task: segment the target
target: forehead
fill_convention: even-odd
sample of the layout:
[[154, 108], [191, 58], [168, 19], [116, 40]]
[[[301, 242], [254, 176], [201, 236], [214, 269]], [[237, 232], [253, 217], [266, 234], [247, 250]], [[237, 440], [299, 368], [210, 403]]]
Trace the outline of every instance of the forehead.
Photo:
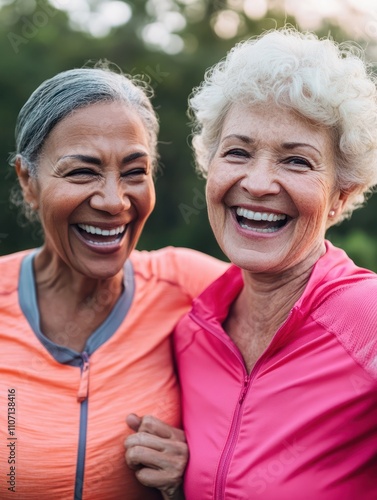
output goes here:
[[138, 144], [144, 147], [148, 147], [148, 136], [144, 124], [135, 109], [123, 102], [104, 102], [94, 104], [75, 110], [59, 122], [51, 131], [45, 142], [45, 148], [59, 148], [59, 146], [69, 143], [73, 145], [87, 142], [113, 140], [122, 139], [125, 143], [134, 144]]
[[264, 105], [246, 105], [238, 103], [232, 106], [225, 118], [222, 129], [221, 136], [222, 140], [232, 134], [242, 135], [256, 141], [261, 140], [266, 140], [274, 142], [300, 142], [305, 141], [332, 151], [334, 144], [332, 131], [301, 116], [293, 110], [272, 104]]
[[131, 126], [145, 128], [141, 119], [133, 107], [123, 102], [113, 101], [115, 102], [103, 102], [97, 103], [75, 110], [58, 123], [56, 127], [68, 127], [66, 128], [78, 127], [91, 128], [106, 131], [108, 127], [115, 128], [121, 124], [124, 126]]

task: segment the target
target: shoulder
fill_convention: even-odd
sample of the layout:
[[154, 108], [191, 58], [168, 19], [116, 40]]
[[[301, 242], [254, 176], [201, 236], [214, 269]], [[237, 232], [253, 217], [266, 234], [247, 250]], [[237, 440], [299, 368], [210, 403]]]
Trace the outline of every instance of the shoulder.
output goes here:
[[0, 287], [0, 293], [4, 294], [12, 292], [18, 285], [19, 274], [22, 260], [25, 256], [29, 254], [32, 250], [27, 250], [3, 256], [0, 257], [0, 274], [1, 278]]
[[345, 277], [337, 282], [327, 294], [323, 301], [315, 309], [312, 315], [316, 322], [320, 324], [328, 331], [335, 335], [346, 351], [367, 371], [374, 377], [377, 377], [377, 274], [361, 272], [352, 276]]
[[315, 297], [314, 303], [319, 310], [326, 309], [330, 310], [342, 311], [342, 318], [349, 313], [355, 314], [359, 308], [372, 310], [377, 307], [376, 295], [377, 279], [377, 274], [370, 270], [359, 267], [350, 259], [344, 251], [327, 243], [327, 252], [317, 263], [310, 279], [308, 288], [311, 295]]
[[134, 251], [131, 256], [131, 261], [133, 265], [135, 274], [146, 280], [155, 279], [165, 281], [185, 289], [188, 294], [193, 297], [197, 296], [201, 291], [224, 272], [228, 268], [229, 264], [197, 251], [191, 249], [171, 247], [166, 247], [161, 249], [153, 251]]
[[[218, 331], [218, 335], [223, 336], [224, 332], [221, 326], [224, 320], [228, 315], [232, 305], [241, 291], [244, 285], [242, 270], [235, 265], [231, 265], [225, 272], [201, 293], [198, 297], [193, 300], [192, 308], [190, 313], [183, 316], [177, 325], [174, 332], [174, 347], [177, 358], [192, 344], [197, 334], [202, 332], [205, 324], [210, 325], [213, 329]], [[227, 334], [225, 336], [226, 342], [231, 342]]]

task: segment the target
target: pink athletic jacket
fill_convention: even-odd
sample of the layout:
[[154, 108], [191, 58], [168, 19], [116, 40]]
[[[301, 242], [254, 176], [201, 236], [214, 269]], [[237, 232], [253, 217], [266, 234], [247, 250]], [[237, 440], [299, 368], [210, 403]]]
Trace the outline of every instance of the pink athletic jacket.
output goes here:
[[175, 346], [182, 389], [184, 423], [190, 450], [190, 458], [185, 478], [186, 500], [373, 500], [377, 499], [377, 276], [373, 272], [356, 267], [344, 252], [327, 243], [327, 253], [317, 262], [304, 292], [249, 375], [246, 370], [240, 352], [221, 327], [230, 307], [243, 286], [241, 271], [233, 266], [195, 300], [192, 311], [181, 320], [175, 334]]

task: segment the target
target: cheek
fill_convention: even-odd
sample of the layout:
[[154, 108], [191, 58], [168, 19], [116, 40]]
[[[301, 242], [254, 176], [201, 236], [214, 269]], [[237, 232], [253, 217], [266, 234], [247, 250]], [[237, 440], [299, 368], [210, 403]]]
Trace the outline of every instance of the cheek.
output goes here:
[[209, 196], [207, 199], [207, 209], [209, 222], [213, 232], [216, 238], [220, 238], [225, 221], [225, 211], [223, 205]]
[[155, 190], [153, 182], [149, 185], [142, 187], [138, 193], [135, 193], [135, 203], [137, 207], [138, 205], [139, 214], [144, 217], [148, 217], [153, 210], [155, 206], [156, 199]]
[[213, 218], [216, 212], [216, 208], [218, 208], [218, 207], [216, 203], [217, 198], [215, 189], [212, 188], [212, 184], [210, 182], [206, 187], [206, 198], [207, 210], [209, 218], [212, 226], [213, 224]]
[[73, 193], [66, 190], [62, 193], [54, 192], [46, 193], [46, 195], [40, 198], [40, 213], [43, 218], [47, 220], [59, 220], [66, 219], [71, 212], [81, 203], [78, 201], [78, 197], [73, 195]]
[[156, 196], [155, 189], [153, 181], [150, 181], [147, 192], [148, 206], [149, 206], [148, 211], [149, 215], [152, 212], [155, 206], [156, 200]]
[[300, 207], [301, 213], [312, 214], [314, 216], [322, 214], [331, 201], [331, 189], [329, 184], [324, 180], [316, 180], [316, 182], [298, 184], [296, 188], [295, 204]]
[[207, 203], [209, 208], [214, 204], [222, 199], [223, 196], [226, 189], [224, 181], [221, 177], [214, 172], [212, 172], [208, 177], [206, 185], [206, 197]]

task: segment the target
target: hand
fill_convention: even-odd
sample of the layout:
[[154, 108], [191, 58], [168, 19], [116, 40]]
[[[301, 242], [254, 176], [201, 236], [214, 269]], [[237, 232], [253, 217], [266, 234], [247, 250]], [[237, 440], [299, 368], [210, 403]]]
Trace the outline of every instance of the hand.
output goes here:
[[142, 418], [134, 414], [129, 414], [126, 420], [127, 424], [137, 433], [131, 435], [125, 440], [126, 454], [126, 460], [129, 467], [134, 470], [137, 478], [144, 486], [158, 488], [162, 493], [164, 500], [178, 500], [184, 498], [181, 487], [184, 470], [188, 459], [188, 449], [183, 431], [167, 424], [152, 416], [147, 415]]

